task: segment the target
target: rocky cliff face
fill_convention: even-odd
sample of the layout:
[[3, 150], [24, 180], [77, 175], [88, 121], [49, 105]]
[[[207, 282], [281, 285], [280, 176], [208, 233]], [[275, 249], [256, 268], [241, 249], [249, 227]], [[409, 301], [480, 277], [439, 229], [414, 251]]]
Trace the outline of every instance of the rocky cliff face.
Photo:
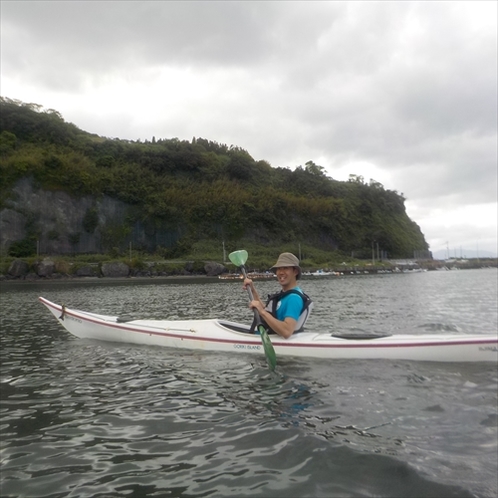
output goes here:
[[[36, 188], [33, 179], [24, 178], [16, 184], [9, 199], [4, 202], [4, 207], [0, 212], [0, 249], [5, 255], [12, 243], [31, 238], [37, 241], [37, 250], [41, 254], [103, 253], [116, 246], [123, 250], [132, 240], [134, 248], [156, 249], [157, 245], [167, 245], [178, 238], [175, 232], [159, 231], [138, 221], [130, 222], [133, 217], [133, 207], [107, 196], [96, 198], [91, 196], [73, 197], [62, 191], [49, 191]], [[93, 214], [93, 222], [88, 223], [88, 213]]]

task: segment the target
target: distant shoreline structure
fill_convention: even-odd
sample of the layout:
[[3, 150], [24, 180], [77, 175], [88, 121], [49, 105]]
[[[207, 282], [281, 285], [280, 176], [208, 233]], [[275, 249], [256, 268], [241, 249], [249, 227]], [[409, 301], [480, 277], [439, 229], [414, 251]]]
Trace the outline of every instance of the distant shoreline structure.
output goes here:
[[444, 261], [450, 259], [452, 260], [457, 259], [457, 260], [464, 259], [487, 259], [489, 258], [494, 259], [498, 257], [498, 251], [493, 252], [486, 250], [478, 251], [474, 249], [473, 250], [459, 249], [450, 249], [449, 251], [446, 249], [442, 249], [437, 251], [432, 252], [434, 260], [439, 260]]

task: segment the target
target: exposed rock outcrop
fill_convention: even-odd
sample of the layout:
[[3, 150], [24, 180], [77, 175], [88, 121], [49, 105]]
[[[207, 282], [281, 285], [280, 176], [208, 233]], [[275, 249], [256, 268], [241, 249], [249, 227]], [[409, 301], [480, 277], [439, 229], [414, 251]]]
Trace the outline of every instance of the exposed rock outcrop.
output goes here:
[[0, 250], [7, 252], [12, 244], [30, 238], [35, 238], [39, 254], [59, 254], [104, 253], [116, 248], [123, 251], [131, 247], [153, 251], [160, 247], [171, 246], [180, 236], [178, 230], [163, 226], [158, 222], [150, 223], [142, 222], [137, 214], [137, 208], [105, 195], [96, 197], [89, 195], [79, 197], [60, 190], [49, 191], [37, 188], [32, 178], [23, 178], [16, 183], [11, 194], [3, 203], [4, 207], [0, 211]]
[[38, 276], [43, 277], [51, 277], [55, 270], [55, 262], [50, 259], [46, 258], [39, 262], [34, 265], [35, 270]]
[[8, 271], [8, 275], [15, 278], [23, 277], [27, 275], [29, 270], [29, 265], [25, 262], [21, 260], [17, 259], [13, 261], [12, 262]]
[[204, 267], [207, 276], [218, 276], [228, 271], [226, 267], [220, 263], [214, 262], [210, 261], [212, 262], [207, 262]]

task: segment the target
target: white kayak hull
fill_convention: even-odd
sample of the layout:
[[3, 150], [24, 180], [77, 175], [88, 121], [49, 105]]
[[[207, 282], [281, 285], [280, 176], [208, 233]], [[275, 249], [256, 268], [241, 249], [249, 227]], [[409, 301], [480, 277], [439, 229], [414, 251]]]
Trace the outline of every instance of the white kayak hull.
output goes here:
[[[176, 321], [162, 320], [136, 320], [121, 322], [118, 317], [103, 315], [75, 310], [51, 302], [41, 296], [39, 299], [52, 313], [67, 331], [78, 338], [185, 349], [237, 353], [248, 353], [264, 355], [264, 350], [259, 336], [249, 333], [249, 326], [218, 319]], [[338, 359], [382, 359], [448, 362], [498, 362], [498, 338], [497, 334], [475, 335], [440, 334], [436, 335], [394, 335], [364, 339], [348, 339], [337, 337], [329, 333], [300, 332], [287, 340], [275, 335], [270, 335], [277, 357], [285, 356]]]

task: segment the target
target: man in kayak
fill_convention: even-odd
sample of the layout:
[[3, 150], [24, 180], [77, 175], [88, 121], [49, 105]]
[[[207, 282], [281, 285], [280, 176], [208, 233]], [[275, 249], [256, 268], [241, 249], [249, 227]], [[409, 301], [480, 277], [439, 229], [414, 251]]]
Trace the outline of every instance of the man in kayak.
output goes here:
[[263, 303], [251, 279], [245, 278], [243, 286], [244, 291], [249, 286], [253, 294], [253, 300], [249, 303], [250, 308], [257, 310], [264, 325], [277, 334], [285, 338], [289, 338], [294, 333], [302, 330], [312, 308], [312, 303], [309, 297], [302, 291], [297, 282], [301, 275], [301, 269], [299, 265], [299, 259], [291, 253], [286, 252], [281, 254], [272, 269], [276, 274], [281, 289], [279, 293], [269, 296], [267, 304]]

